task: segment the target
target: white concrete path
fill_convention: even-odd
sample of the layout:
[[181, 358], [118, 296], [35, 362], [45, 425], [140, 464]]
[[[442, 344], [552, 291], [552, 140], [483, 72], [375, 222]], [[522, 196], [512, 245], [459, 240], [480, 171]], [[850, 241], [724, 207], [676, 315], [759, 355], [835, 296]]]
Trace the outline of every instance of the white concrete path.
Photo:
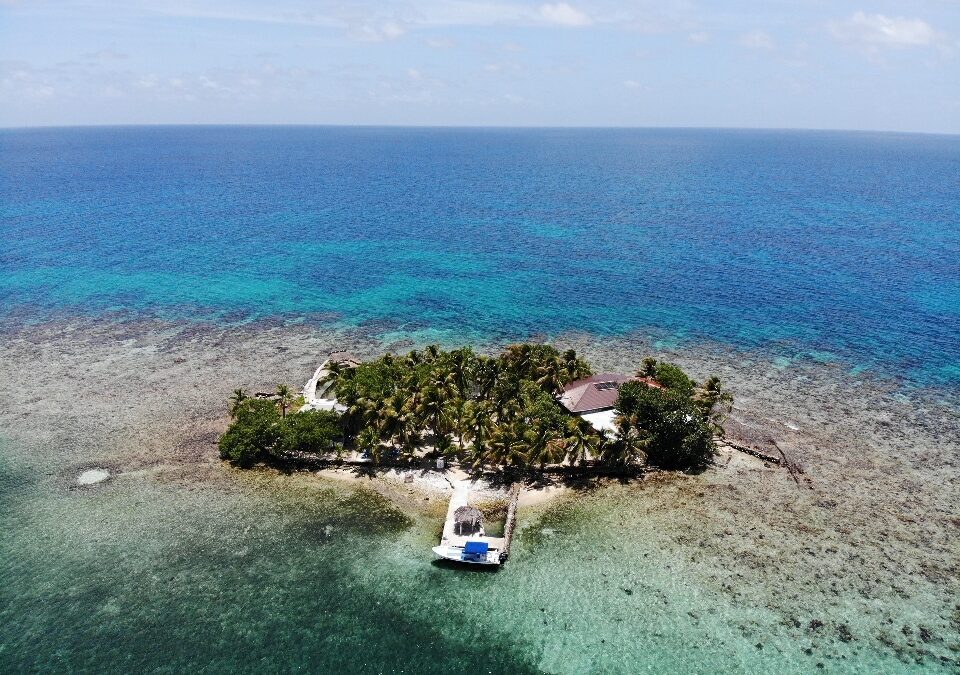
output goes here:
[[[331, 387], [331, 383], [322, 381], [330, 374], [328, 359], [318, 367], [313, 376], [304, 387], [303, 392], [305, 403], [300, 410], [332, 410], [342, 414], [348, 409], [341, 404], [333, 397], [328, 398], [324, 396]], [[322, 391], [318, 397], [318, 387], [322, 387]]]

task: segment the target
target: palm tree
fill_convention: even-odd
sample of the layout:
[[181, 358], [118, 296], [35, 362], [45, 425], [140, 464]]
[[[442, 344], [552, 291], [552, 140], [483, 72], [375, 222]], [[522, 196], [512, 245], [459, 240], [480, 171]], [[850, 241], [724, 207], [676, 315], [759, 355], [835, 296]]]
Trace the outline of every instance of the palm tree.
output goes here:
[[489, 398], [497, 383], [501, 370], [499, 360], [486, 357], [479, 357], [475, 370], [478, 391], [477, 396], [481, 399], [485, 399]]
[[543, 388], [547, 393], [554, 394], [561, 390], [565, 382], [564, 364], [558, 359], [551, 358], [537, 368], [537, 384]]
[[367, 427], [377, 429], [379, 425], [380, 415], [383, 408], [383, 400], [377, 397], [371, 396], [361, 396], [356, 401], [354, 405], [349, 409], [357, 418], [361, 422]]
[[392, 396], [385, 399], [383, 406], [379, 407], [377, 414], [377, 422], [381, 437], [396, 445], [400, 446], [407, 454], [414, 454], [420, 436], [415, 421], [415, 415], [411, 404], [412, 400], [405, 391], [399, 390]]
[[293, 400], [292, 395], [288, 386], [284, 384], [278, 384], [276, 392], [278, 399], [277, 401], [282, 413], [282, 417], [285, 417], [286, 412]]
[[405, 367], [409, 369], [413, 368], [424, 361], [422, 353], [417, 350], [413, 350], [408, 353], [403, 362]]
[[641, 377], [648, 377], [653, 378], [656, 374], [657, 359], [651, 357], [647, 357], [643, 359], [643, 364], [637, 375]]
[[604, 444], [601, 449], [600, 458], [603, 463], [609, 466], [627, 467], [638, 462], [641, 458], [645, 458], [650, 439], [648, 434], [639, 427], [635, 419], [621, 415], [616, 418], [617, 435], [615, 440]]
[[365, 427], [357, 437], [356, 444], [358, 451], [370, 453], [372, 459], [375, 464], [379, 464], [382, 459], [382, 447], [379, 436], [374, 428], [370, 427]]
[[521, 392], [521, 380], [512, 373], [504, 373], [497, 381], [490, 395], [492, 399], [494, 407], [497, 413], [498, 421], [502, 421], [509, 416], [512, 411], [516, 408]]
[[525, 463], [528, 447], [523, 435], [522, 423], [514, 422], [509, 424], [502, 424], [497, 427], [492, 437], [490, 447], [490, 453], [493, 463], [505, 466], [521, 466]]
[[437, 440], [441, 436], [446, 435], [449, 418], [449, 412], [446, 399], [443, 392], [439, 387], [429, 387], [423, 393], [423, 397], [421, 403], [421, 413]]
[[469, 407], [471, 402], [461, 397], [456, 397], [450, 406], [454, 420], [453, 421], [454, 431], [457, 436], [459, 449], [463, 452], [465, 438], [468, 434], [466, 424]]
[[451, 399], [459, 396], [459, 387], [456, 381], [456, 377], [454, 373], [444, 373], [441, 371], [434, 374], [433, 381], [433, 387], [439, 390], [446, 398]]
[[715, 434], [722, 437], [724, 433], [723, 425], [727, 414], [732, 410], [733, 396], [728, 392], [724, 391], [720, 379], [715, 376], [711, 376], [694, 392], [694, 401], [700, 408]]
[[403, 419], [407, 398], [403, 392], [398, 392], [392, 396], [385, 399], [384, 404], [379, 410], [377, 416], [376, 425], [379, 430], [381, 438], [392, 441], [400, 435], [403, 425]]
[[330, 383], [327, 392], [336, 394], [339, 385], [351, 378], [354, 372], [353, 368], [347, 366], [340, 362], [328, 362], [327, 367], [328, 372], [317, 384]]
[[520, 378], [526, 377], [530, 373], [532, 362], [532, 346], [527, 343], [516, 345], [512, 345], [508, 347], [504, 356], [506, 361], [509, 372]]
[[481, 401], [469, 401], [466, 407], [464, 419], [464, 433], [463, 440], [472, 441], [469, 452], [469, 461], [478, 466], [483, 463], [486, 457], [487, 446], [491, 437], [495, 431], [495, 426], [489, 404]]
[[235, 390], [230, 398], [230, 403], [231, 403], [229, 411], [231, 417], [235, 417], [241, 406], [249, 398], [241, 387]]
[[566, 439], [566, 453], [571, 466], [584, 464], [588, 455], [592, 455], [602, 440], [596, 434], [592, 425], [581, 417], [573, 417], [567, 422]]
[[469, 393], [470, 385], [473, 377], [474, 361], [472, 350], [468, 347], [457, 350], [451, 353], [451, 374], [459, 394], [463, 398], [467, 398]]
[[542, 472], [546, 465], [562, 461], [566, 454], [566, 450], [562, 441], [556, 437], [555, 433], [546, 426], [541, 426], [537, 428], [531, 428], [525, 434], [525, 440], [527, 447], [526, 460], [528, 464], [536, 464]]
[[564, 384], [588, 377], [592, 374], [589, 367], [586, 362], [578, 358], [576, 351], [572, 349], [567, 349], [562, 356], [562, 366], [564, 377]]

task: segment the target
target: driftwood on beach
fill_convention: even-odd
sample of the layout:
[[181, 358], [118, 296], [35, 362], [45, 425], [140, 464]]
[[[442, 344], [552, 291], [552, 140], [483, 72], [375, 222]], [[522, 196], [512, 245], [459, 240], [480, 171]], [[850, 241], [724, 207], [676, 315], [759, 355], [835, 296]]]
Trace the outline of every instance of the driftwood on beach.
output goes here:
[[732, 442], [724, 439], [720, 442], [734, 449], [744, 453], [758, 458], [765, 461], [778, 465], [783, 465], [785, 457], [783, 459], [767, 454], [756, 449]]

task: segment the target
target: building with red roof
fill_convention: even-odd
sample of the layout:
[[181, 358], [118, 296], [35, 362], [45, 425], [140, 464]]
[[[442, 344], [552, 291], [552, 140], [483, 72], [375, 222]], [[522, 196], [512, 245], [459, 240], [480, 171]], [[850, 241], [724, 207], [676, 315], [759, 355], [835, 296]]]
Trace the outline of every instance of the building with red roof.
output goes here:
[[659, 389], [661, 385], [652, 379], [613, 373], [603, 373], [569, 383], [559, 398], [560, 404], [572, 414], [581, 416], [588, 421], [600, 432], [615, 431], [615, 413], [614, 409], [619, 393], [619, 388], [624, 382], [639, 381]]

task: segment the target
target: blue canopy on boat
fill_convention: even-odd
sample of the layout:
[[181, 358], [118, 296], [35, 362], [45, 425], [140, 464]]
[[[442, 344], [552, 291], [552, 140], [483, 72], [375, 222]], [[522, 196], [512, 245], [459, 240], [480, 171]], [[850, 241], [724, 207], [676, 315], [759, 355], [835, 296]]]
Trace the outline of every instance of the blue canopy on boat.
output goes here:
[[488, 551], [488, 543], [481, 541], [467, 541], [464, 546], [464, 553], [473, 555], [476, 554], [486, 554]]

